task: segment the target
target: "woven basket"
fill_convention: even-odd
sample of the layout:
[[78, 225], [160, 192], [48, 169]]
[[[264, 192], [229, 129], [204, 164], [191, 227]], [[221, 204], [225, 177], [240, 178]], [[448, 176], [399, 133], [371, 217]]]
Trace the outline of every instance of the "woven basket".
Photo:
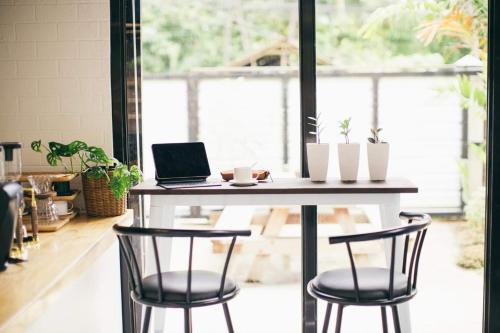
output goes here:
[[[85, 201], [87, 215], [92, 216], [118, 216], [124, 214], [126, 210], [126, 195], [119, 200], [115, 198], [105, 177], [101, 177], [97, 179], [90, 178], [85, 175], [82, 175], [83, 190]], [[108, 172], [109, 176], [112, 177], [112, 172]]]

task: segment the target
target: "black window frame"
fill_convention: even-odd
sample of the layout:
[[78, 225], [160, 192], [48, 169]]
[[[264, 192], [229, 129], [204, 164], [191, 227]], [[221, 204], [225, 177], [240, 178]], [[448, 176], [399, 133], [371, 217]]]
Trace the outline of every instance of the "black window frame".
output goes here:
[[[141, 166], [142, 156], [142, 135], [141, 130], [142, 126], [141, 109], [141, 69], [140, 56], [141, 52], [140, 0], [110, 0], [110, 67], [111, 89], [113, 148], [113, 156], [124, 164]], [[121, 295], [122, 301], [122, 331], [128, 333], [139, 332], [142, 313], [141, 309], [131, 300], [129, 290], [129, 282], [126, 265], [126, 260], [120, 251]], [[128, 207], [134, 209], [134, 225], [142, 225], [144, 220], [143, 211], [143, 198], [129, 195], [127, 199]], [[134, 248], [139, 248], [141, 244], [133, 243]], [[141, 264], [141, 258], [138, 258], [139, 264]]]
[[487, 131], [487, 163], [486, 214], [484, 271], [483, 316], [483, 332], [489, 333], [500, 332], [500, 214], [500, 6], [497, 0], [488, 0], [488, 59], [487, 80], [488, 84]]

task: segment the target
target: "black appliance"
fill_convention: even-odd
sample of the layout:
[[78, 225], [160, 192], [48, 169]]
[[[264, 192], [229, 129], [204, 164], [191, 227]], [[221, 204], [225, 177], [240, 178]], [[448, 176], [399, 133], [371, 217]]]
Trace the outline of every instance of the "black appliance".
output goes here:
[[21, 185], [15, 182], [8, 182], [6, 183], [0, 184], [0, 271], [5, 270], [9, 258], [14, 236], [14, 232], [19, 212], [19, 208], [23, 199], [23, 190]]

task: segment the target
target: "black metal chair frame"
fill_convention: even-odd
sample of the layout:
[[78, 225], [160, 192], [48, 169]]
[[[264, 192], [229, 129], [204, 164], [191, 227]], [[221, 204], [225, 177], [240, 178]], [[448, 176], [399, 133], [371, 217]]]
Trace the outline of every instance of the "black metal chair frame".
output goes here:
[[[368, 233], [345, 235], [329, 237], [329, 244], [336, 244], [345, 243], [348, 253], [355, 291], [355, 299], [336, 297], [320, 291], [313, 285], [312, 281], [309, 282], [307, 287], [309, 294], [317, 298], [328, 302], [323, 329], [323, 333], [327, 333], [332, 307], [332, 302], [338, 304], [335, 333], [340, 333], [342, 317], [344, 307], [349, 305], [364, 306], [381, 306], [383, 332], [388, 333], [386, 310], [385, 306], [390, 306], [393, 314], [393, 320], [396, 333], [401, 332], [397, 305], [408, 301], [416, 295], [417, 291], [417, 277], [421, 251], [428, 227], [432, 221], [429, 215], [415, 213], [401, 212], [400, 218], [408, 221], [408, 225]], [[391, 238], [391, 247], [389, 277], [389, 292], [387, 298], [375, 300], [361, 300], [356, 267], [350, 244], [356, 242], [383, 240]], [[395, 251], [396, 245], [396, 237], [405, 236], [403, 257], [401, 273], [407, 275], [406, 294], [394, 298]], [[409, 263], [407, 256], [410, 244], [410, 234], [416, 233], [415, 239], [411, 253], [411, 257]]]
[[[184, 325], [186, 333], [192, 332], [191, 313], [191, 308], [222, 304], [227, 326], [230, 333], [234, 332], [227, 302], [233, 298], [238, 294], [239, 290], [238, 285], [233, 291], [224, 294], [224, 288], [226, 280], [226, 276], [231, 256], [238, 236], [251, 236], [251, 230], [202, 230], [168, 229], [133, 227], [127, 227], [114, 224], [113, 228], [118, 237], [120, 250], [125, 258], [130, 284], [130, 294], [133, 301], [146, 307], [142, 333], [148, 332], [149, 325], [152, 307], [173, 308], [184, 308]], [[225, 261], [222, 273], [218, 297], [196, 301], [191, 300], [193, 250], [194, 238], [232, 238]], [[164, 238], [189, 238], [189, 254], [187, 276], [187, 284], [186, 297], [185, 301], [171, 302], [164, 300], [160, 262], [157, 243], [157, 237]], [[156, 270], [158, 278], [158, 293], [156, 301], [145, 298], [143, 290], [141, 269], [139, 267], [136, 255], [133, 249], [130, 237], [151, 237], [152, 241]]]

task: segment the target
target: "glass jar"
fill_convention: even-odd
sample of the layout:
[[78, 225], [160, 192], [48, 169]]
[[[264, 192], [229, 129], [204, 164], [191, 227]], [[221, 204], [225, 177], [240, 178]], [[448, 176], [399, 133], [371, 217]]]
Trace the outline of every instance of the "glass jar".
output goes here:
[[17, 181], [20, 179], [22, 170], [21, 152], [22, 144], [18, 142], [2, 142], [0, 145], [3, 149], [4, 155], [4, 176], [6, 181]]
[[48, 224], [57, 222], [59, 219], [57, 214], [56, 207], [53, 201], [52, 197], [56, 195], [56, 193], [52, 191], [52, 184], [53, 176], [49, 175], [28, 175], [28, 180], [35, 192], [35, 196], [37, 203], [37, 208], [38, 222], [41, 224]]

